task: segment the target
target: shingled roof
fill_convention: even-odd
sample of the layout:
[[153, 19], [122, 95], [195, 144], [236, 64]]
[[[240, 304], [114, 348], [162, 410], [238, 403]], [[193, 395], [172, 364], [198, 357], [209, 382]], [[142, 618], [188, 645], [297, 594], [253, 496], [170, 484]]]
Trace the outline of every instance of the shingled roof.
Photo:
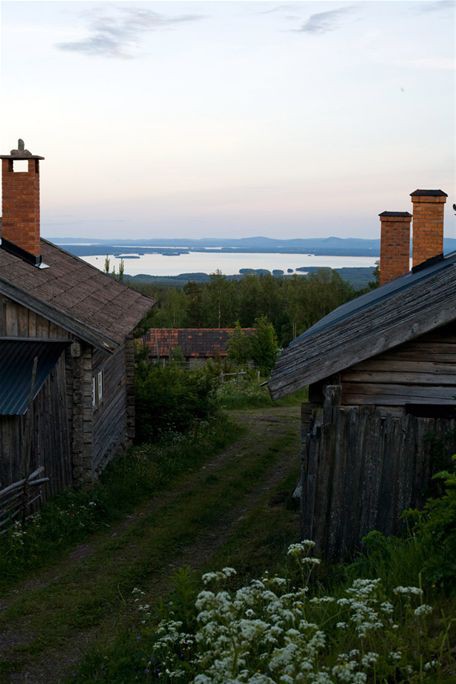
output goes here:
[[456, 319], [456, 252], [417, 269], [339, 307], [295, 339], [282, 353], [273, 371], [269, 385], [272, 396], [277, 398], [337, 373], [353, 365], [419, 336]]
[[[145, 346], [150, 350], [151, 356], [166, 358], [178, 347], [186, 358], [203, 358], [226, 357], [228, 353], [228, 342], [235, 329], [231, 328], [150, 328], [143, 338]], [[250, 335], [254, 332], [255, 328], [244, 328], [243, 332]]]
[[80, 259], [70, 254], [48, 241], [41, 239], [41, 250], [43, 261], [49, 268], [39, 269], [0, 247], [0, 293], [17, 302], [97, 347], [110, 351], [115, 350], [126, 338], [154, 304], [153, 300], [129, 288]]

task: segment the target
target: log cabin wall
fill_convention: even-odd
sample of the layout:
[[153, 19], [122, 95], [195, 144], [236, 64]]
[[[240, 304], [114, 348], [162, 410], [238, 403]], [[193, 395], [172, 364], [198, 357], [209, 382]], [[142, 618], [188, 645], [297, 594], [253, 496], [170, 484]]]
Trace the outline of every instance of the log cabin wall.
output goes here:
[[422, 506], [428, 494], [432, 475], [443, 466], [434, 462], [435, 457], [428, 436], [454, 438], [456, 419], [422, 418], [403, 413], [398, 415], [374, 406], [313, 406], [303, 405], [303, 431], [301, 516], [303, 538], [315, 539], [318, 552], [329, 559], [340, 560], [348, 557], [360, 546], [361, 538], [374, 528], [386, 534], [397, 534], [402, 528], [401, 513], [405, 508]]
[[56, 339], [69, 338], [72, 336], [68, 332], [23, 306], [12, 301], [5, 297], [0, 297], [0, 336], [9, 337], [28, 337], [47, 338]]
[[[129, 432], [132, 428], [127, 423], [127, 413], [128, 403], [131, 399], [131, 387], [127, 383], [127, 357], [126, 348], [124, 344], [118, 351], [108, 357], [101, 352], [95, 351], [93, 359], [93, 377], [95, 381], [95, 404], [93, 408], [93, 468], [98, 472], [120, 451], [129, 445]], [[99, 373], [102, 373], [102, 398], [99, 397]], [[131, 367], [131, 358], [128, 363]]]
[[93, 448], [93, 418], [92, 395], [92, 375], [93, 349], [88, 345], [76, 343], [71, 348], [67, 354], [67, 395], [71, 404], [70, 427], [72, 439], [71, 443], [73, 475], [73, 484], [80, 485], [92, 481], [95, 477], [92, 454]]
[[342, 386], [341, 404], [346, 405], [364, 405], [403, 406], [407, 404], [456, 405], [456, 326], [452, 324], [419, 337], [412, 341], [398, 346], [393, 349], [352, 366], [340, 374], [340, 382]]
[[128, 446], [132, 445], [135, 435], [135, 341], [133, 337], [129, 337], [126, 342], [125, 348], [126, 378], [126, 390], [127, 412], [127, 430]]
[[[34, 434], [32, 442], [32, 464], [45, 465], [45, 474], [51, 479], [46, 488], [47, 494], [54, 494], [68, 486], [80, 483], [92, 478], [91, 448], [92, 392], [92, 354], [90, 346], [74, 343], [62, 356], [57, 365], [50, 374], [34, 402]], [[72, 338], [68, 332], [30, 310], [4, 297], [0, 297], [0, 337], [25, 337], [47, 339], [57, 339]], [[0, 416], [0, 482], [5, 485], [21, 477], [21, 446], [24, 417]]]
[[[33, 404], [33, 432], [29, 473], [39, 466], [44, 466], [49, 481], [44, 488], [45, 498], [58, 492], [72, 484], [71, 449], [68, 414], [68, 404], [65, 389], [65, 377], [66, 373], [65, 354], [62, 355], [42, 387]], [[5, 486], [24, 476], [21, 450], [25, 416], [0, 416], [0, 486]]]
[[386, 534], [395, 534], [401, 531], [401, 513], [405, 508], [422, 506], [426, 498], [432, 475], [440, 466], [435, 466], [427, 437], [432, 434], [437, 436], [450, 435], [456, 430], [456, 325], [449, 324], [353, 366], [332, 377], [311, 386], [309, 396], [314, 405], [303, 406], [303, 426], [302, 513], [303, 534], [316, 540], [321, 553], [333, 559], [342, 559], [358, 547], [363, 536], [374, 528]]

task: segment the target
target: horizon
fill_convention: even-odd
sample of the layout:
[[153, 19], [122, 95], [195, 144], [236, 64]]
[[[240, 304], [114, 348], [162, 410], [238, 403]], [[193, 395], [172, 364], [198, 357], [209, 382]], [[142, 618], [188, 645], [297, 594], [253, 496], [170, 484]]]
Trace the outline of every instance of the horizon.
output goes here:
[[[378, 238], [380, 211], [411, 209], [409, 193], [417, 187], [441, 188], [451, 195], [455, 184], [454, 149], [454, 4], [449, 0], [401, 2], [239, 2], [4, 2], [1, 6], [3, 92], [16, 106], [4, 108], [0, 151], [7, 153], [21, 136], [29, 150], [46, 158], [41, 167], [42, 232], [45, 236], [91, 238], [95, 231], [100, 239], [124, 239], [127, 232], [139, 239], [193, 239], [244, 238], [260, 234], [271, 239]], [[450, 197], [446, 207], [446, 236], [454, 235]]]

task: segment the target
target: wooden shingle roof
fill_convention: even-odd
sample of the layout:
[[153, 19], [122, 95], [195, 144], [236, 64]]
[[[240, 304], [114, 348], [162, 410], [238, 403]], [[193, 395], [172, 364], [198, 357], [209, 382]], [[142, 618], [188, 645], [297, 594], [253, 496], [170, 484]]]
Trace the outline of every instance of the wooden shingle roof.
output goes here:
[[444, 258], [419, 268], [339, 307], [295, 339], [282, 353], [273, 371], [269, 384], [271, 395], [277, 398], [337, 373], [353, 365], [419, 336], [456, 319], [456, 252]]
[[68, 253], [50, 242], [41, 239], [41, 248], [43, 261], [49, 268], [39, 269], [0, 247], [0, 293], [33, 311], [97, 347], [112, 351], [120, 345], [154, 304], [153, 300], [129, 288], [80, 259]]

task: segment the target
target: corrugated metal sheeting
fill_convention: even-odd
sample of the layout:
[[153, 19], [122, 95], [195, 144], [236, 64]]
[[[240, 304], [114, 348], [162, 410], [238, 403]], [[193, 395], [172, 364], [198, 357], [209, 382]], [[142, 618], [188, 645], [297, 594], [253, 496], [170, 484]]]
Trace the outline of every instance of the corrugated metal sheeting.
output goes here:
[[0, 415], [16, 416], [26, 414], [31, 389], [32, 373], [34, 358], [38, 359], [35, 384], [33, 396], [35, 398], [65, 348], [70, 342], [66, 341], [37, 341], [32, 339], [0, 338]]

